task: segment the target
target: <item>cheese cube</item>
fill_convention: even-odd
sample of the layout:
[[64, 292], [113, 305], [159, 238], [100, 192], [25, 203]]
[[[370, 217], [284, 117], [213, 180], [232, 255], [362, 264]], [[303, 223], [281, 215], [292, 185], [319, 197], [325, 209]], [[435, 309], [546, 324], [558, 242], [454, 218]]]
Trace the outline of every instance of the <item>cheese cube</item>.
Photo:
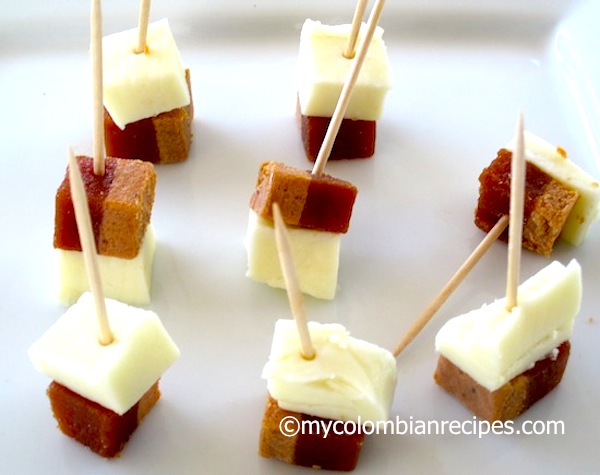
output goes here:
[[131, 408], [161, 376], [173, 362], [179, 358], [179, 350], [166, 331], [157, 315], [153, 312], [129, 306], [115, 300], [105, 299], [110, 328], [115, 341], [107, 345], [99, 344], [97, 319], [92, 294], [86, 293], [70, 308], [28, 350], [29, 356], [36, 369], [72, 391], [121, 415]]
[[[151, 296], [152, 270], [156, 244], [155, 232], [151, 224], [146, 227], [146, 232], [139, 252], [134, 258], [128, 259], [111, 256], [101, 255], [97, 256], [101, 279], [105, 296], [132, 305], [140, 306], [150, 304]], [[82, 294], [90, 289], [88, 282], [83, 254], [81, 251], [57, 249], [59, 273], [58, 286], [58, 300], [64, 305], [68, 306], [74, 303]]]
[[[350, 68], [351, 60], [343, 55], [352, 25], [338, 25], [334, 26], [324, 25], [317, 21], [306, 20], [301, 31], [297, 70], [298, 94], [301, 114], [305, 116], [332, 117]], [[385, 45], [382, 38], [383, 32], [382, 27], [377, 27], [351, 96], [344, 118], [359, 120], [376, 120], [381, 116], [385, 97], [390, 87], [389, 62]], [[363, 23], [362, 31], [367, 27]]]
[[146, 52], [136, 54], [138, 35], [137, 28], [113, 34], [103, 38], [103, 84], [104, 106], [117, 126], [123, 129], [128, 124], [188, 105], [191, 100], [186, 80], [184, 67], [167, 19], [148, 24]]
[[342, 325], [309, 322], [309, 330], [316, 354], [315, 358], [308, 360], [303, 358], [297, 329], [294, 321], [281, 319], [276, 322], [270, 356], [262, 375], [267, 381], [268, 392], [282, 409], [328, 419], [366, 423], [388, 420], [396, 384], [396, 359], [389, 351], [372, 343], [352, 337]]
[[[335, 295], [339, 262], [340, 238], [342, 234], [294, 227], [289, 227], [288, 232], [290, 240], [292, 257], [294, 261], [301, 291], [314, 297], [322, 299], [333, 299]], [[254, 280], [265, 283], [272, 287], [286, 289], [285, 283], [279, 259], [275, 238], [275, 231], [273, 223], [257, 215], [254, 211], [250, 209], [247, 232], [244, 241], [248, 257], [248, 269], [246, 275]]]

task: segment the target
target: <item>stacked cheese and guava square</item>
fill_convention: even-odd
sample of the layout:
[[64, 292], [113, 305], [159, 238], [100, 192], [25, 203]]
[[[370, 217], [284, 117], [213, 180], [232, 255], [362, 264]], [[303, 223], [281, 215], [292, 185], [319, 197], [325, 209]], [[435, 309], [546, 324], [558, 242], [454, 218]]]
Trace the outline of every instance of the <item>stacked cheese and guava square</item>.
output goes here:
[[[569, 159], [565, 150], [560, 147], [554, 146], [530, 132], [525, 132], [525, 143], [526, 175], [522, 247], [549, 256], [559, 238], [573, 245], [579, 245], [586, 235], [592, 223], [600, 217], [600, 183]], [[478, 201], [475, 216], [475, 224], [486, 233], [493, 227], [500, 217], [509, 213], [510, 199], [510, 175], [512, 151], [513, 146], [509, 144], [506, 148], [500, 150], [490, 165], [483, 170], [479, 178], [480, 184]], [[508, 238], [508, 230], [501, 237], [505, 242]]]
[[50, 377], [52, 381], [47, 391], [54, 416], [61, 431], [104, 457], [113, 457], [119, 454], [143, 418], [153, 407], [160, 396], [158, 382], [163, 373], [180, 357], [179, 349], [168, 334], [157, 315], [153, 312], [133, 307], [111, 299], [106, 299], [106, 308], [113, 341], [105, 346], [99, 342], [97, 320], [93, 296], [87, 291], [28, 350], [29, 357], [37, 370]]
[[[297, 118], [300, 125], [302, 139], [307, 156], [312, 162], [316, 159], [351, 66], [352, 59], [344, 57], [344, 53], [351, 29], [351, 25], [326, 25], [309, 19], [304, 22], [301, 32], [297, 71], [298, 90], [297, 103]], [[375, 154], [376, 122], [382, 115], [385, 97], [390, 87], [389, 61], [383, 38], [383, 28], [377, 27], [355, 85], [329, 158], [336, 159], [367, 158]], [[359, 42], [361, 33], [365, 28], [364, 23], [359, 34]]]
[[[372, 343], [352, 337], [342, 325], [309, 322], [308, 327], [315, 352], [315, 357], [309, 360], [303, 357], [295, 320], [280, 319], [276, 322], [270, 355], [261, 375], [267, 380], [268, 397], [261, 428], [259, 454], [267, 458], [275, 458], [291, 464], [334, 470], [352, 470], [356, 465], [364, 439], [365, 431], [360, 430], [363, 426], [388, 420], [396, 384], [396, 360], [390, 352]], [[324, 428], [328, 426], [330, 431], [325, 438]]]
[[[105, 296], [133, 305], [144, 305], [150, 302], [153, 260], [155, 251], [155, 236], [151, 221], [151, 215], [155, 195], [156, 173], [152, 164], [144, 161], [114, 158], [105, 159], [105, 175], [95, 175], [92, 157], [77, 157], [87, 197], [98, 256], [98, 262]], [[54, 245], [59, 255], [59, 300], [65, 305], [72, 305], [89, 287], [70, 188], [68, 169], [56, 195]]]
[[451, 319], [439, 331], [435, 340], [436, 351], [440, 354], [434, 378], [439, 385], [458, 399], [477, 416], [488, 421], [504, 421], [516, 418], [558, 385], [562, 378], [568, 359], [574, 320], [580, 309], [582, 286], [580, 265], [573, 259], [566, 267], [556, 260], [542, 269], [519, 286], [517, 294], [518, 305], [509, 311], [506, 307], [506, 299], [499, 299], [481, 308]]
[[103, 83], [105, 143], [107, 155], [123, 158], [135, 158], [156, 163], [180, 162], [188, 158], [192, 137], [191, 125], [194, 113], [189, 70], [184, 67], [167, 19], [148, 24], [146, 47], [144, 52], [137, 54], [138, 28], [132, 29], [110, 35], [103, 38]]
[[324, 174], [317, 176], [308, 171], [300, 170], [281, 163], [272, 161], [263, 163], [260, 168], [255, 190], [250, 201], [249, 221], [244, 243], [247, 250], [248, 260], [247, 276], [276, 288], [286, 288], [276, 244], [272, 208], [274, 202], [279, 204], [283, 219], [288, 228], [292, 254], [296, 267], [300, 289], [304, 293], [320, 299], [334, 299], [337, 286], [341, 235], [348, 231], [352, 210], [358, 189], [349, 182]]

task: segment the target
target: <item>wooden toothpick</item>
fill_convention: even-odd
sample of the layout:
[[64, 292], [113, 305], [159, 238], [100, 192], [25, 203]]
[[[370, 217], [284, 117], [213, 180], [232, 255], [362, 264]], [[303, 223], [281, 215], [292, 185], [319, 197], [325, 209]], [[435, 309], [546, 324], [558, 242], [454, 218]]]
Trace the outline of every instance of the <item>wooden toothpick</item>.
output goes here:
[[358, 46], [356, 55], [352, 61], [348, 75], [344, 84], [333, 114], [312, 170], [312, 175], [319, 176], [322, 174], [333, 147], [334, 142], [340, 127], [351, 97], [352, 90], [356, 82], [381, 15], [386, 0], [377, 0], [373, 6], [367, 23], [366, 30]]
[[296, 271], [292, 256], [288, 233], [278, 204], [273, 202], [273, 212], [275, 228], [275, 234], [278, 253], [292, 313], [299, 333], [302, 357], [309, 360], [315, 358], [315, 351], [311, 340], [302, 294], [299, 287]]
[[405, 335], [396, 346], [392, 353], [397, 357], [412, 341], [420, 332], [468, 274], [507, 227], [508, 223], [508, 216], [503, 215], [452, 277], [434, 300], [429, 305], [421, 315], [414, 322]]
[[104, 297], [99, 270], [96, 246], [91, 221], [88, 202], [78, 163], [71, 147], [69, 149], [69, 172], [70, 188], [75, 212], [75, 216], [89, 284], [93, 297], [98, 321], [99, 331], [99, 342], [103, 345], [108, 345], [114, 340], [109, 325]]
[[146, 46], [147, 32], [149, 20], [150, 4], [150, 0], [141, 0], [138, 24], [138, 44], [136, 49], [134, 52], [137, 54], [146, 53]]
[[358, 0], [355, 8], [354, 15], [352, 20], [351, 29], [347, 44], [343, 54], [345, 58], [351, 59], [355, 57], [356, 51], [356, 44], [362, 21], [367, 4], [367, 0]]
[[524, 147], [524, 127], [522, 114], [519, 114], [517, 122], [515, 145], [512, 156], [511, 167], [510, 208], [510, 215], [508, 246], [508, 263], [506, 297], [506, 307], [507, 311], [511, 311], [517, 304], [517, 293], [519, 282], [520, 265], [522, 244], [522, 235], [524, 208], [525, 170]]
[[92, 0], [91, 19], [91, 43], [92, 65], [93, 99], [93, 108], [94, 112], [93, 121], [93, 149], [94, 171], [95, 175], [104, 175], [105, 171], [104, 142], [104, 130], [103, 119], [104, 115], [103, 98], [103, 80], [102, 73], [103, 69], [102, 60], [102, 21], [101, 4], [100, 0]]

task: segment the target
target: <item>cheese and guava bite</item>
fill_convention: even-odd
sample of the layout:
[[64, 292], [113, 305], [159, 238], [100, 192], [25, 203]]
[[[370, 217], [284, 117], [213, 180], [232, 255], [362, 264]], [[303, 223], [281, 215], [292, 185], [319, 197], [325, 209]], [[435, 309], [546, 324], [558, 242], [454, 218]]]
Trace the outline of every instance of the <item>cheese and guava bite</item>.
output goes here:
[[[105, 159], [105, 174], [98, 177], [93, 170], [93, 159], [89, 157], [77, 157], [87, 197], [105, 295], [135, 305], [144, 305], [150, 301], [151, 276], [155, 245], [155, 238], [151, 223], [151, 215], [155, 195], [156, 175], [153, 165], [144, 161], [109, 158]], [[89, 289], [83, 263], [83, 256], [74, 211], [68, 174], [67, 172], [56, 193], [54, 245], [59, 255], [59, 297], [62, 303], [69, 305], [76, 301], [83, 292]]]
[[[549, 256], [558, 240], [562, 239], [574, 245], [578, 245], [582, 242], [592, 223], [600, 217], [600, 183], [567, 158], [566, 152], [562, 148], [553, 146], [532, 134], [526, 131], [525, 138], [526, 178], [525, 191], [523, 233], [522, 243], [524, 248]], [[508, 214], [510, 202], [510, 165], [512, 154], [510, 145], [499, 151], [495, 160], [483, 170], [479, 178], [479, 196], [475, 216], [475, 224], [487, 233], [502, 216]], [[500, 237], [507, 242], [508, 230]]]
[[358, 190], [352, 183], [324, 174], [314, 175], [309, 171], [300, 170], [281, 163], [272, 161], [263, 163], [260, 168], [255, 190], [250, 200], [250, 210], [247, 230], [244, 241], [248, 257], [247, 277], [277, 288], [286, 288], [277, 250], [272, 211], [273, 203], [279, 203], [283, 220], [288, 227], [288, 233], [301, 291], [316, 298], [333, 299], [337, 288], [341, 234], [348, 232], [353, 207]]
[[[268, 395], [266, 408], [262, 423], [259, 452], [263, 457], [274, 458], [293, 464], [335, 470], [352, 470], [356, 465], [365, 434], [360, 427], [388, 420], [396, 384], [396, 360], [390, 352], [374, 344], [352, 337], [342, 325], [309, 322], [308, 326], [315, 352], [315, 358], [308, 360], [302, 356], [300, 342], [295, 321], [283, 319], [276, 322], [270, 356], [263, 370], [263, 378], [267, 380]], [[294, 434], [282, 434], [282, 423], [294, 418], [293, 427], [301, 427], [302, 421], [315, 425], [336, 423], [337, 433], [324, 437], [323, 433], [300, 431]]]
[[[571, 211], [561, 232], [561, 238], [574, 245], [579, 245], [584, 239], [592, 224], [600, 218], [600, 182], [568, 158], [567, 152], [562, 148], [551, 144], [530, 132], [525, 132], [525, 152], [526, 160], [568, 188], [575, 191], [579, 197]], [[507, 147], [512, 150], [512, 144]]]
[[[297, 70], [297, 83], [298, 93], [296, 114], [300, 126], [303, 144], [308, 158], [314, 161], [317, 155], [349, 72], [352, 60], [343, 56], [352, 25], [325, 25], [317, 21], [306, 19], [301, 31]], [[366, 158], [372, 156], [375, 150], [376, 122], [382, 115], [385, 98], [390, 87], [389, 61], [381, 27], [377, 27], [367, 53], [329, 158], [334, 159]], [[366, 25], [362, 24], [359, 41]]]
[[567, 360], [574, 320], [580, 308], [582, 290], [580, 265], [573, 259], [566, 267], [556, 260], [542, 269], [519, 286], [517, 296], [518, 305], [509, 312], [506, 308], [506, 298], [499, 299], [488, 305], [449, 320], [438, 332], [435, 342], [436, 349], [440, 356], [435, 376], [436, 382], [458, 398], [477, 415], [488, 420], [507, 420], [517, 416], [546, 394], [560, 382]]
[[113, 341], [105, 346], [99, 342], [98, 325], [93, 296], [88, 291], [72, 306], [29, 348], [28, 353], [35, 369], [53, 379], [48, 391], [54, 414], [62, 431], [105, 457], [113, 457], [121, 450], [138, 424], [159, 399], [158, 382], [163, 373], [179, 358], [180, 352], [155, 313], [147, 310], [132, 307], [112, 299], [106, 299], [106, 309]]
[[192, 137], [191, 126], [194, 112], [189, 69], [185, 69], [167, 19], [148, 24], [146, 51], [136, 54], [139, 29], [135, 28], [103, 37], [103, 94], [105, 111], [104, 122], [106, 149], [108, 154], [122, 158], [135, 158], [157, 163], [165, 163], [182, 161], [188, 158]]

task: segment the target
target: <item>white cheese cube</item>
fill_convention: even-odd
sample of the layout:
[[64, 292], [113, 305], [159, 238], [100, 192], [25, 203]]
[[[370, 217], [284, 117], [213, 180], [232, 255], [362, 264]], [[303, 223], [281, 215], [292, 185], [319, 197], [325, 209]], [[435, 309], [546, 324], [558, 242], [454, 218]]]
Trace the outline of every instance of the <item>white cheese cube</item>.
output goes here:
[[[152, 269], [156, 244], [155, 231], [150, 223], [146, 229], [145, 235], [138, 255], [132, 259], [127, 259], [110, 256], [98, 255], [98, 263], [105, 296], [132, 305], [141, 306], [150, 303], [151, 293]], [[59, 273], [58, 287], [58, 300], [64, 305], [71, 305], [86, 291], [90, 290], [82, 251], [57, 249]]]
[[[304, 293], [320, 299], [333, 299], [336, 291], [339, 262], [340, 240], [342, 234], [301, 228], [289, 227], [288, 234], [290, 239], [291, 251], [297, 273], [300, 289]], [[250, 210], [247, 232], [244, 241], [248, 257], [248, 269], [246, 275], [252, 279], [276, 288], [286, 288], [277, 250], [274, 225]]]
[[[317, 21], [306, 20], [301, 31], [297, 70], [298, 92], [301, 113], [306, 116], [331, 117], [334, 111], [350, 68], [351, 60], [343, 56], [351, 29], [351, 25], [338, 25], [334, 26], [324, 25]], [[382, 38], [383, 32], [382, 27], [377, 27], [360, 72], [344, 117], [356, 120], [377, 120], [382, 114], [385, 97], [390, 87], [389, 64], [386, 48]], [[363, 23], [362, 31], [367, 27]]]
[[153, 312], [133, 307], [111, 299], [105, 299], [110, 328], [115, 341], [107, 345], [99, 344], [98, 326], [92, 294], [86, 293], [70, 308], [28, 349], [29, 357], [37, 370], [76, 393], [121, 415], [128, 411], [161, 376], [172, 363], [177, 360], [181, 353], [166, 331], [157, 315]]
[[571, 336], [575, 317], [580, 308], [582, 290], [580, 265], [574, 259], [565, 267], [556, 260], [518, 286], [518, 305], [509, 312], [506, 308], [506, 298], [499, 299], [488, 305], [449, 320], [439, 331], [435, 340], [436, 350], [490, 391], [494, 391], [535, 364]]
[[342, 325], [309, 322], [309, 330], [316, 354], [312, 361], [302, 358], [297, 328], [294, 320], [277, 320], [270, 355], [262, 375], [267, 381], [267, 388], [270, 394], [283, 409], [329, 419], [359, 421], [364, 423], [388, 420], [396, 384], [396, 359], [389, 351], [372, 343], [352, 337]]
[[138, 54], [134, 52], [137, 47], [138, 35], [137, 28], [113, 34], [103, 38], [103, 87], [104, 105], [117, 126], [124, 129], [127, 124], [165, 112], [188, 105], [191, 100], [185, 77], [185, 69], [167, 19], [148, 24], [146, 52]]

